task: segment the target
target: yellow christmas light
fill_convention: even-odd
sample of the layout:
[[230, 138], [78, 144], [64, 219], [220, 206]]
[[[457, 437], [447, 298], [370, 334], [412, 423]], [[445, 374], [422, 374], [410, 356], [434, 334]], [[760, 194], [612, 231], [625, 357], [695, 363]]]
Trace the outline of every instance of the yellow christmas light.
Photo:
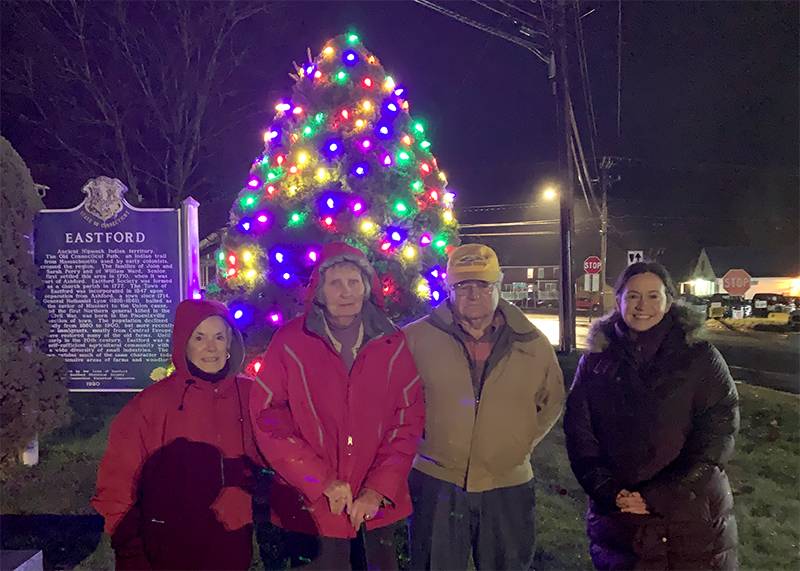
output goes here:
[[362, 103], [362, 109], [366, 111], [370, 111], [373, 107], [372, 102], [368, 100], [364, 100]]
[[444, 171], [440, 171], [438, 175], [439, 179], [443, 181], [447, 181], [446, 176]]
[[391, 76], [388, 76], [385, 81], [383, 86], [386, 91], [390, 91], [394, 90], [395, 86], [395, 82]]
[[335, 52], [334, 48], [332, 46], [328, 46], [323, 49], [322, 54], [327, 57], [333, 56]]
[[355, 126], [360, 129], [364, 127], [365, 125], [365, 121], [361, 119], [357, 119], [355, 123]]
[[255, 269], [250, 269], [245, 273], [245, 277], [248, 279], [253, 279], [256, 277], [257, 273]]
[[324, 182], [329, 179], [329, 174], [327, 170], [324, 168], [320, 167], [316, 172], [315, 177], [319, 182]]
[[442, 217], [445, 223], [450, 224], [451, 224], [455, 221], [453, 214], [451, 210], [445, 210], [443, 213]]
[[297, 156], [297, 161], [299, 165], [305, 165], [309, 160], [309, 155], [308, 153], [304, 151], [300, 151]]
[[368, 234], [372, 232], [376, 229], [376, 225], [372, 221], [368, 219], [364, 219], [361, 223], [360, 228], [361, 232]]
[[409, 245], [403, 249], [403, 256], [408, 260], [413, 260], [416, 256], [416, 250], [413, 246]]
[[430, 295], [430, 288], [429, 284], [427, 280], [423, 278], [419, 278], [415, 289], [418, 296], [423, 299], [429, 299]]
[[296, 195], [298, 188], [296, 185], [292, 185], [287, 189], [286, 194], [291, 197], [295, 195]]
[[249, 263], [252, 259], [252, 253], [248, 250], [246, 250], [242, 252], [242, 259], [245, 263]]

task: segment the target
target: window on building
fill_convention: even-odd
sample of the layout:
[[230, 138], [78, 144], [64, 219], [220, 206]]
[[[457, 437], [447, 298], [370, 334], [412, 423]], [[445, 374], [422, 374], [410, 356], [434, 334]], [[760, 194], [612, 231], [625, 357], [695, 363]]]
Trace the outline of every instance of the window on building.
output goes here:
[[527, 268], [527, 279], [533, 279], [534, 275], [534, 268]]
[[543, 267], [539, 267], [541, 268], [538, 268], [538, 277], [539, 279], [543, 279], [545, 276], [545, 270]]

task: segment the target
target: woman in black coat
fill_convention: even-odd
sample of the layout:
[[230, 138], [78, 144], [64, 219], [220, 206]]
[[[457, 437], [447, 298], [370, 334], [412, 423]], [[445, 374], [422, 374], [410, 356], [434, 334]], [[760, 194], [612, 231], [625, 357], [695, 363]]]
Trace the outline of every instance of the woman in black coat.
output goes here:
[[615, 288], [618, 310], [594, 324], [589, 337], [590, 352], [581, 359], [566, 406], [564, 427], [570, 463], [577, 478], [588, 495], [587, 530], [593, 564], [600, 569], [737, 569], [737, 531], [731, 490], [724, 466], [732, 455], [739, 422], [738, 395], [725, 361], [712, 345], [696, 338], [703, 320], [686, 307], [673, 303], [675, 288], [666, 268], [653, 262], [630, 265], [620, 277]]

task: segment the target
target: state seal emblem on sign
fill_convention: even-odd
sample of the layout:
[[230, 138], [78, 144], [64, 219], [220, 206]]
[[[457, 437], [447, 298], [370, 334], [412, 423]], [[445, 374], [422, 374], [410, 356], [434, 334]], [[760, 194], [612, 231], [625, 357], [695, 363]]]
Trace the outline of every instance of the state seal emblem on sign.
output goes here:
[[83, 187], [82, 192], [88, 195], [83, 204], [84, 210], [92, 216], [98, 219], [102, 222], [107, 222], [114, 218], [124, 210], [123, 195], [129, 189], [119, 180], [104, 176], [89, 180]]

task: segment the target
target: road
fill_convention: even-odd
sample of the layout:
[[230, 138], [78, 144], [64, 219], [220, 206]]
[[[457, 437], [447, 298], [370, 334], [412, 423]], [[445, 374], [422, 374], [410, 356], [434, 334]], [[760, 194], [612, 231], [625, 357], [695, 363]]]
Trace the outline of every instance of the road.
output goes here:
[[[725, 358], [735, 379], [739, 381], [793, 393], [800, 394], [800, 333], [746, 332], [736, 332], [704, 329], [702, 337], [715, 345]], [[557, 345], [559, 336], [559, 315], [536, 313], [527, 313], [528, 319], [547, 336], [553, 345]], [[578, 349], [585, 350], [590, 318], [584, 315], [578, 315], [576, 322], [576, 338]]]

